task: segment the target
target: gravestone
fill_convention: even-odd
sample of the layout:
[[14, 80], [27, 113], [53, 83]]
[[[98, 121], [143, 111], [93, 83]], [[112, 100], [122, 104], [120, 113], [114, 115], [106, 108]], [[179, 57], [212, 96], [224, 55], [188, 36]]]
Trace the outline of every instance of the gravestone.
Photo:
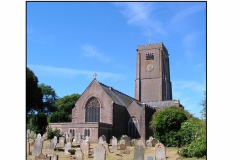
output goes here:
[[76, 160], [83, 160], [83, 154], [80, 148], [77, 148], [75, 154], [75, 156]]
[[91, 140], [90, 139], [90, 137], [86, 136], [85, 139], [87, 141]]
[[127, 146], [131, 146], [130, 141], [130, 137], [126, 136], [128, 135], [123, 135], [121, 138], [121, 140], [125, 140], [125, 145]]
[[34, 157], [37, 156], [39, 156], [42, 152], [43, 140], [42, 142], [41, 136], [42, 135], [38, 136], [34, 143], [34, 146], [32, 154]]
[[154, 137], [152, 140], [152, 145], [154, 148], [156, 144], [160, 142], [156, 139]]
[[126, 145], [125, 144], [121, 144], [119, 145], [120, 149], [121, 150], [125, 150], [126, 149]]
[[52, 153], [51, 155], [50, 153], [51, 160], [58, 160], [58, 155], [54, 153]]
[[37, 155], [37, 160], [50, 160], [50, 157], [48, 157], [45, 155], [41, 153], [38, 157]]
[[130, 150], [126, 148], [125, 150], [125, 154], [130, 154]]
[[125, 145], [126, 144], [124, 139], [121, 139], [119, 143], [120, 144], [124, 144]]
[[112, 149], [115, 150], [117, 149], [117, 139], [118, 138], [114, 137], [112, 139]]
[[81, 134], [79, 132], [76, 137], [77, 144], [78, 143], [80, 143], [81, 138]]
[[145, 148], [141, 145], [136, 145], [134, 148], [134, 159], [132, 160], [144, 160], [144, 158]]
[[68, 150], [71, 149], [71, 143], [69, 142], [68, 141], [65, 145], [64, 149], [64, 153], [67, 154], [69, 154]]
[[103, 141], [106, 141], [106, 139], [105, 135], [100, 136], [102, 137]]
[[146, 146], [151, 147], [152, 147], [152, 141], [151, 140], [147, 140], [146, 142]]
[[82, 142], [81, 147], [83, 155], [84, 158], [88, 158], [89, 156], [89, 142], [85, 140], [83, 140], [83, 144]]
[[27, 155], [30, 155], [30, 142], [27, 142], [26, 151], [27, 151]]
[[149, 138], [150, 142], [151, 141], [154, 139], [151, 135]]
[[62, 147], [60, 148], [64, 147], [65, 143], [65, 138], [63, 137], [59, 137], [59, 147]]
[[139, 140], [138, 141], [137, 145], [140, 145], [144, 147], [142, 148], [146, 148], [146, 147], [143, 141], [141, 139]]
[[105, 141], [104, 140], [103, 146], [105, 147], [106, 151], [107, 152], [111, 152], [109, 150], [109, 146], [107, 142]]
[[103, 145], [104, 142], [102, 136], [100, 136], [98, 142], [98, 143], [102, 143]]
[[147, 155], [146, 158], [146, 160], [155, 160], [155, 156], [151, 155]]
[[165, 147], [162, 143], [158, 143], [154, 146], [156, 147], [154, 148], [156, 160], [166, 160], [166, 152]]
[[72, 134], [73, 133], [69, 132], [69, 139], [71, 143], [72, 141]]
[[106, 160], [106, 150], [104, 146], [100, 143], [98, 143], [94, 148], [94, 160]]
[[136, 140], [137, 139], [133, 139], [129, 142], [131, 142], [131, 146], [135, 146]]
[[55, 135], [54, 137], [50, 142], [50, 146], [49, 147], [50, 151], [54, 151], [54, 150], [56, 147], [57, 141], [57, 137]]

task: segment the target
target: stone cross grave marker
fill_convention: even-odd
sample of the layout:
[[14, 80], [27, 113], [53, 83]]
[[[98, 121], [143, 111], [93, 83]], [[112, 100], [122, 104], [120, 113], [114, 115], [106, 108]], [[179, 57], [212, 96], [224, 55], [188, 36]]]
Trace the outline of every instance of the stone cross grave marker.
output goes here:
[[165, 147], [162, 143], [158, 143], [154, 146], [156, 147], [154, 148], [156, 160], [166, 160], [166, 152]]
[[34, 157], [37, 156], [39, 156], [42, 152], [42, 150], [43, 142], [41, 138], [41, 133], [40, 136], [38, 136], [34, 143], [34, 146], [32, 154]]
[[83, 154], [80, 148], [77, 148], [75, 154], [75, 156], [76, 160], [83, 160]]
[[141, 145], [136, 145], [134, 148], [134, 160], [144, 160], [144, 158], [145, 148]]
[[94, 148], [94, 160], [106, 160], [106, 150], [104, 146], [102, 145], [104, 144], [98, 143]]

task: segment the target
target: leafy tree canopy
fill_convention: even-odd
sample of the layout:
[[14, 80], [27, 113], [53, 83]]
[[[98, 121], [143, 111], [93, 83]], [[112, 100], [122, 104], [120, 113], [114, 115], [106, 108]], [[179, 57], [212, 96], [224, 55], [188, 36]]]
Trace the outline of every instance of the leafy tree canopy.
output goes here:
[[42, 99], [43, 105], [42, 112], [43, 112], [48, 115], [49, 114], [52, 112], [56, 111], [55, 103], [58, 99], [58, 97], [56, 93], [55, 94], [55, 90], [51, 87], [52, 86], [46, 85], [42, 83], [38, 86], [41, 90], [42, 95], [43, 95]]
[[30, 112], [34, 112], [34, 110], [41, 110], [42, 106], [42, 100], [43, 94], [42, 96], [41, 90], [42, 89], [38, 88], [38, 79], [35, 75], [34, 72], [27, 67], [26, 70], [26, 114], [28, 114]]
[[203, 119], [206, 119], [206, 90], [204, 93], [205, 98], [204, 96], [204, 100], [203, 100], [198, 104], [203, 107], [202, 111], [200, 112], [202, 115]]

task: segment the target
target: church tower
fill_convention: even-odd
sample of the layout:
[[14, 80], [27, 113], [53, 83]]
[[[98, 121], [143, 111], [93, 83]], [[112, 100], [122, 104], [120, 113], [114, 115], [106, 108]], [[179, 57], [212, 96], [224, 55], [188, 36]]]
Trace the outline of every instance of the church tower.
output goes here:
[[172, 88], [170, 79], [169, 56], [168, 52], [166, 48], [163, 43], [155, 43], [157, 44], [153, 44], [141, 45], [137, 46], [137, 54], [136, 69], [135, 92], [135, 99], [136, 99], [142, 102], [152, 102], [161, 101], [172, 100]]

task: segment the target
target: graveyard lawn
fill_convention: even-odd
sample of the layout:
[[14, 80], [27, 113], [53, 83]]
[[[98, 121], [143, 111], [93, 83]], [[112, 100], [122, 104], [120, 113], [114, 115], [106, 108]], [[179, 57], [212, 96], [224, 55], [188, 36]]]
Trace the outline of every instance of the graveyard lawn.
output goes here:
[[[117, 151], [113, 152], [111, 149], [111, 147], [113, 146], [109, 145], [110, 152], [106, 152], [106, 160], [133, 160], [134, 156], [134, 147], [132, 146], [129, 147], [129, 145], [127, 148], [130, 152], [130, 154], [122, 154], [122, 153], [119, 147], [118, 147]], [[178, 148], [172, 147], [166, 147], [166, 152], [167, 160], [206, 160], [206, 158], [182, 158], [178, 155], [177, 150], [178, 152]], [[57, 143], [56, 147], [59, 150], [55, 150], [54, 153], [58, 155], [58, 160], [76, 160], [75, 155], [68, 154], [64, 153], [64, 147], [59, 147]], [[42, 153], [45, 154], [49, 154], [51, 151], [49, 149], [50, 144], [50, 140], [45, 140], [43, 143]], [[84, 160], [94, 160], [94, 156], [93, 151], [96, 144], [97, 143], [90, 143], [89, 158], [85, 158]], [[145, 151], [144, 158], [145, 159], [147, 155], [154, 155], [154, 147], [147, 147]], [[34, 145], [30, 145], [30, 155], [27, 155], [27, 160], [35, 160], [35, 158], [31, 153], [33, 150]], [[79, 147], [74, 143], [72, 143], [72, 149], [76, 149]], [[33, 142], [32, 138], [31, 140], [30, 138], [30, 142]]]

